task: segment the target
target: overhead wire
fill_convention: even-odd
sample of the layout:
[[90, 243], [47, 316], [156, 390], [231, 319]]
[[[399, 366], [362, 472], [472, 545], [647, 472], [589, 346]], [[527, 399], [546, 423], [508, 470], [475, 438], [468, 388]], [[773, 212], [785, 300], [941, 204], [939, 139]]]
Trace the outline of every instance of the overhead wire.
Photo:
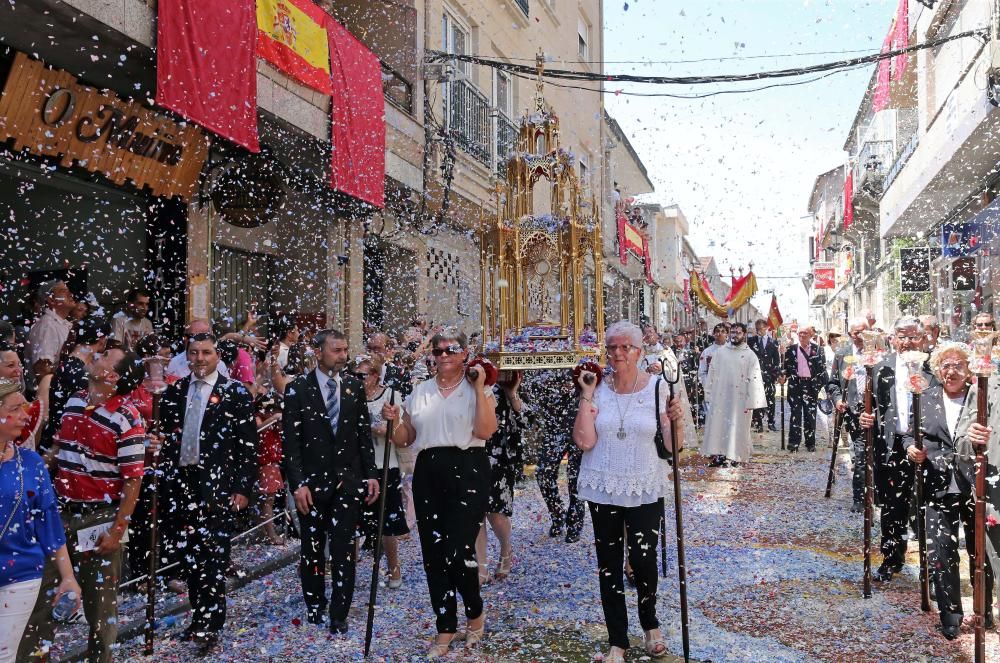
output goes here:
[[[807, 66], [741, 74], [727, 74], [703, 76], [656, 76], [629, 74], [606, 74], [558, 69], [544, 69], [540, 75], [546, 79], [601, 82], [619, 82], [676, 85], [693, 85], [757, 81], [765, 79], [785, 78], [852, 68], [942, 45], [960, 39], [975, 37], [985, 40], [989, 40], [989, 28], [983, 27], [897, 49], [893, 49], [859, 57]], [[428, 62], [458, 61], [481, 65], [512, 73], [534, 76], [540, 74], [534, 66], [517, 64], [504, 60], [471, 55], [453, 54], [430, 49], [427, 54]]]

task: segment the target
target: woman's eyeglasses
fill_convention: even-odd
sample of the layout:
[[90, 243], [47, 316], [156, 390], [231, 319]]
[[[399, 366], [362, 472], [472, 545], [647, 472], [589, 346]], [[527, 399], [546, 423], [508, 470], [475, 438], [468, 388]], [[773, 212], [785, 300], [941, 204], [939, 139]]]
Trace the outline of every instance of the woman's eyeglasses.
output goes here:
[[638, 346], [626, 344], [624, 345], [607, 345], [605, 346], [608, 353], [612, 354], [620, 350], [621, 351], [627, 353], [634, 349], [638, 349]]

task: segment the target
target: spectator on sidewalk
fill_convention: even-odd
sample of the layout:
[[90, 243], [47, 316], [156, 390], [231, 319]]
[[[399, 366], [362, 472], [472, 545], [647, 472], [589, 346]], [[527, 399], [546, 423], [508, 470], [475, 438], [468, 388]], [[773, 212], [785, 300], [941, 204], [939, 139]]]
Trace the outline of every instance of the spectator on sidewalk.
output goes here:
[[57, 505], [56, 496], [43, 459], [31, 449], [17, 447], [16, 440], [27, 424], [27, 403], [22, 394], [19, 381], [0, 379], [0, 558], [6, 561], [0, 565], [0, 649], [0, 663], [14, 663], [21, 638], [33, 607], [38, 599], [47, 560], [51, 559], [61, 579], [49, 606], [63, 595], [71, 591], [76, 597], [76, 608], [80, 605], [81, 589], [75, 578]]
[[26, 363], [37, 378], [53, 371], [59, 363], [60, 355], [72, 329], [72, 324], [69, 318], [76, 306], [74, 296], [65, 282], [60, 280], [51, 280], [40, 285], [35, 299], [42, 307], [41, 315], [30, 328], [25, 349]]
[[[36, 399], [27, 404], [25, 426], [15, 440], [17, 445], [30, 450], [37, 450], [40, 434], [46, 424], [48, 417], [48, 408], [52, 378], [52, 374], [47, 374], [40, 379], [36, 386]], [[23, 393], [24, 387], [24, 370], [19, 356], [13, 347], [4, 340], [0, 340], [0, 380], [7, 380], [20, 386]]]
[[147, 316], [151, 305], [150, 293], [146, 290], [139, 288], [127, 292], [125, 309], [114, 316], [112, 322], [112, 336], [121, 343], [126, 350], [135, 351], [138, 341], [154, 331], [152, 323]]
[[[105, 351], [89, 369], [87, 390], [71, 396], [66, 404], [57, 438], [56, 452], [59, 472], [54, 485], [62, 503], [62, 518], [70, 553], [81, 586], [84, 612], [90, 629], [87, 656], [90, 663], [111, 663], [118, 633], [118, 586], [122, 571], [123, 545], [139, 494], [143, 469], [145, 430], [140, 416], [128, 400], [128, 394], [138, 386], [145, 372], [137, 356], [119, 349]], [[57, 585], [54, 565], [45, 569], [42, 587], [19, 650], [18, 660], [27, 660], [38, 652], [42, 643], [53, 641], [54, 627], [51, 618], [51, 590]]]

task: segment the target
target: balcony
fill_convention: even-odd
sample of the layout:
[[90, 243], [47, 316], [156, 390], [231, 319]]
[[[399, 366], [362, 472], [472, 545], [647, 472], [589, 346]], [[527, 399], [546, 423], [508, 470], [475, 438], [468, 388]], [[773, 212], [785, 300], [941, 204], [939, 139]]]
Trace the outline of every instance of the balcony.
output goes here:
[[506, 164], [509, 156], [514, 147], [518, 132], [518, 126], [501, 111], [497, 111], [495, 115], [495, 136], [496, 138], [494, 147], [495, 169], [498, 175], [502, 177], [506, 176]]
[[852, 166], [854, 196], [864, 195], [877, 199], [881, 196], [887, 171], [894, 158], [894, 142], [890, 140], [877, 140], [864, 143]]
[[449, 129], [455, 137], [459, 146], [471, 156], [485, 165], [492, 165], [492, 151], [491, 146], [493, 133], [491, 128], [490, 105], [488, 98], [467, 80], [459, 79], [449, 83], [447, 98], [448, 102], [447, 117]]

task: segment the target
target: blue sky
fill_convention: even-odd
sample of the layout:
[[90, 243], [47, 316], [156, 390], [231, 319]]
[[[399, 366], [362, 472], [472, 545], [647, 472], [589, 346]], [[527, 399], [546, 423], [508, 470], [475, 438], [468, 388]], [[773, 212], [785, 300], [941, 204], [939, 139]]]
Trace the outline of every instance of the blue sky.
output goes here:
[[[808, 270], [806, 240], [812, 221], [803, 218], [815, 176], [844, 162], [842, 147], [873, 69], [869, 67], [831, 76], [814, 83], [744, 94], [728, 94], [697, 100], [605, 95], [607, 109], [620, 123], [648, 169], [657, 191], [652, 200], [665, 204], [678, 203], [692, 224], [689, 239], [699, 255], [714, 255], [723, 273], [752, 261], [760, 277], [804, 275]], [[780, 0], [720, 0], [697, 2], [671, 0], [620, 0], [605, 3], [605, 72], [672, 75], [701, 75], [754, 72], [828, 62], [878, 51], [895, 15], [897, 0], [784, 1]], [[774, 288], [786, 320], [809, 316], [805, 291], [799, 279], [758, 279], [761, 289]], [[642, 92], [701, 93], [734, 87], [730, 85], [678, 87], [607, 83], [607, 89]], [[771, 295], [759, 295], [754, 302], [766, 310]], [[789, 57], [772, 56], [822, 51], [837, 52]], [[642, 61], [650, 64], [618, 63], [614, 61]], [[676, 61], [709, 59], [695, 64]]]

